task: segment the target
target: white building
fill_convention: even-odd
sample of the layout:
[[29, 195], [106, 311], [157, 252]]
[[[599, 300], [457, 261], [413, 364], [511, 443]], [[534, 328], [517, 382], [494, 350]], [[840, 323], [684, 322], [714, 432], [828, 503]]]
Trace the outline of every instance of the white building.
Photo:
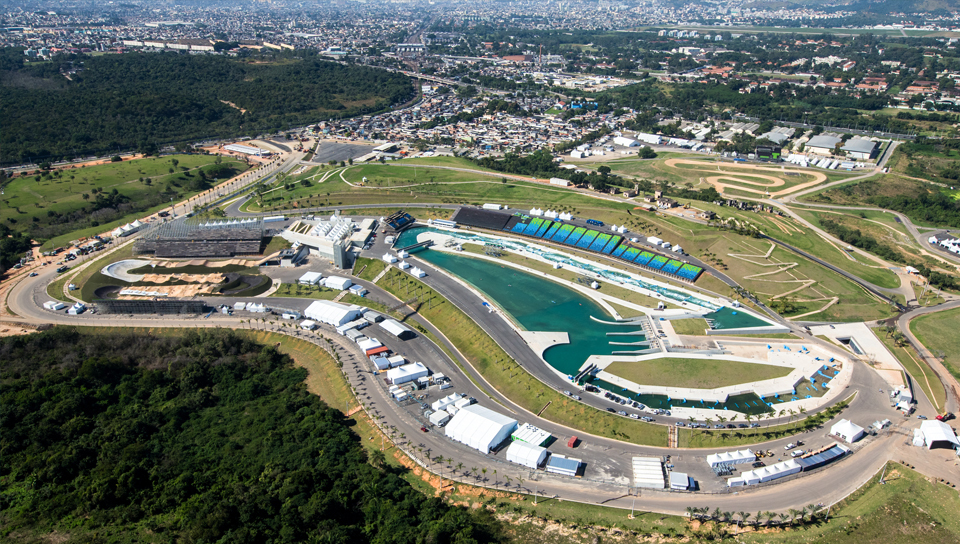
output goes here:
[[664, 489], [666, 486], [666, 480], [661, 459], [657, 457], [633, 457], [632, 461], [634, 476], [634, 484], [636, 487], [657, 489]]
[[328, 276], [324, 281], [325, 286], [331, 289], [340, 290], [344, 290], [348, 288], [354, 283], [348, 278], [337, 276]]
[[493, 411], [479, 405], [470, 405], [460, 409], [446, 427], [446, 436], [451, 439], [467, 445], [484, 453], [489, 453], [491, 449], [504, 442], [517, 427], [517, 421]]
[[301, 285], [315, 285], [319, 284], [322, 278], [322, 274], [318, 272], [307, 272], [298, 279], [298, 283]]
[[846, 419], [842, 419], [836, 423], [831, 427], [830, 434], [839, 438], [849, 443], [853, 443], [863, 437], [864, 433], [864, 429]]
[[620, 136], [616, 136], [618, 137], [614, 137], [613, 142], [616, 145], [627, 147], [634, 147], [638, 145], [638, 143], [636, 140]]
[[387, 371], [387, 377], [392, 384], [397, 385], [409, 382], [428, 375], [428, 369], [420, 362], [413, 363], [394, 368]]
[[518, 428], [511, 436], [512, 439], [516, 441], [520, 441], [539, 446], [543, 446], [552, 435], [548, 432], [528, 423], [525, 423]]
[[920, 431], [923, 437], [924, 443], [928, 449], [941, 448], [946, 448], [957, 449], [960, 445], [956, 435], [951, 427], [942, 421], [934, 420], [929, 420], [921, 423]]
[[399, 339], [404, 340], [415, 337], [415, 333], [410, 329], [404, 325], [393, 319], [385, 319], [379, 323], [380, 327], [389, 333], [395, 336]]
[[429, 420], [432, 425], [439, 427], [445, 425], [449, 421], [451, 416], [447, 412], [443, 411], [436, 411], [429, 416]]
[[533, 469], [537, 469], [545, 460], [548, 452], [545, 448], [521, 441], [513, 441], [506, 451], [506, 460]]
[[358, 319], [361, 315], [361, 308], [357, 306], [340, 304], [332, 301], [318, 300], [311, 303], [304, 312], [304, 316], [312, 320], [338, 327]]

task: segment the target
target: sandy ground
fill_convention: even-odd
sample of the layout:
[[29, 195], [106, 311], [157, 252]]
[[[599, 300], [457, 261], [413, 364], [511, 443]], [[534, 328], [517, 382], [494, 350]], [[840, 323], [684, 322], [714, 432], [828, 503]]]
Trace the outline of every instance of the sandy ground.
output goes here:
[[[735, 189], [763, 195], [768, 193], [770, 189], [786, 185], [786, 181], [778, 176], [760, 173], [746, 173], [741, 170], [754, 170], [764, 172], [805, 174], [813, 176], [815, 180], [770, 193], [771, 196], [780, 196], [796, 192], [825, 182], [828, 178], [824, 173], [813, 170], [807, 170], [776, 168], [750, 164], [732, 164], [683, 159], [668, 159], [664, 164], [675, 169], [679, 164], [701, 166], [694, 171], [707, 172], [720, 172], [721, 175], [709, 176], [703, 178], [722, 193], [725, 188]], [[758, 188], [744, 187], [744, 185], [752, 186]], [[731, 170], [724, 171], [724, 166]]]
[[257, 260], [237, 259], [233, 259], [221, 261], [212, 261], [200, 259], [185, 261], [167, 261], [157, 260], [149, 262], [152, 265], [167, 268], [173, 268], [189, 266], [204, 266], [212, 268], [222, 267], [232, 265], [253, 266], [258, 262]]
[[226, 280], [224, 274], [216, 273], [203, 275], [195, 274], [181, 274], [175, 273], [173, 274], [145, 274], [141, 281], [145, 282], [161, 284], [176, 280], [199, 284], [212, 284], [221, 283]]

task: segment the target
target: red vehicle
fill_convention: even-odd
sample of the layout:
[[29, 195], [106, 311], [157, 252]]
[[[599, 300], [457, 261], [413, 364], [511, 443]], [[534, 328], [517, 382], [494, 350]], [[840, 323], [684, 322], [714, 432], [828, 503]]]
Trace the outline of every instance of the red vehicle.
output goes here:
[[426, 433], [427, 431], [428, 433], [428, 429], [425, 426], [421, 426], [421, 431]]
[[954, 414], [949, 412], [948, 412], [943, 413], [936, 416], [936, 420], [941, 421], [948, 421], [954, 418]]

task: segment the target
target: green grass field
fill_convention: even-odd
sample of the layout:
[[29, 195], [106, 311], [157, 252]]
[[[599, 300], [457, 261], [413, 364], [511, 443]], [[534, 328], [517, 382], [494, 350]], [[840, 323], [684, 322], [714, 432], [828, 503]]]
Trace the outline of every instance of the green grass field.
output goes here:
[[699, 318], [690, 318], [688, 319], [677, 319], [668, 321], [678, 335], [705, 335], [705, 331], [708, 327], [705, 319]]
[[935, 408], [941, 411], [944, 409], [946, 401], [946, 392], [942, 384], [936, 375], [923, 360], [916, 356], [911, 348], [897, 346], [891, 337], [874, 328], [874, 332], [886, 347], [899, 361], [928, 398], [934, 404]]
[[704, 389], [711, 389], [744, 383], [745, 380], [756, 381], [771, 379], [788, 375], [792, 369], [778, 366], [723, 360], [690, 359], [675, 357], [669, 357], [635, 362], [616, 361], [606, 367], [605, 371], [615, 375], [642, 385]]
[[957, 333], [957, 325], [960, 321], [960, 309], [952, 309], [921, 316], [911, 321], [910, 330], [925, 347], [935, 354], [944, 353], [943, 364], [951, 374], [960, 379], [960, 337]]
[[829, 521], [783, 532], [760, 534], [745, 534], [738, 537], [739, 542], [781, 544], [795, 544], [815, 542], [819, 544], [887, 544], [892, 538], [913, 544], [938, 544], [960, 541], [960, 518], [956, 514], [960, 509], [960, 499], [955, 489], [930, 481], [921, 474], [899, 463], [891, 462], [886, 465], [883, 485], [879, 481], [882, 474], [877, 474], [862, 487], [832, 508]]
[[[83, 228], [106, 228], [106, 223], [118, 221], [108, 211], [79, 213], [97, 201], [98, 193], [109, 197], [114, 190], [128, 202], [130, 220], [150, 208], [168, 206], [171, 198], [178, 202], [199, 192], [199, 170], [206, 171], [214, 165], [217, 157], [205, 155], [176, 155], [141, 159], [84, 167], [68, 168], [15, 179], [5, 186], [0, 209], [0, 219], [14, 229], [30, 233], [35, 237], [47, 239]], [[242, 160], [223, 159], [224, 173], [234, 175], [246, 170], [247, 166]], [[122, 206], [104, 206], [122, 211]], [[91, 224], [101, 218], [99, 226]]]

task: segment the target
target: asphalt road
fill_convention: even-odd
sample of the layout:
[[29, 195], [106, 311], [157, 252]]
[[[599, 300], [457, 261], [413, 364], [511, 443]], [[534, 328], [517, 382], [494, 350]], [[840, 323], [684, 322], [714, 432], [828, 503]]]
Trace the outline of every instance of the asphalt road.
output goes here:
[[[531, 471], [503, 461], [502, 454], [487, 456], [446, 439], [441, 432], [420, 432], [423, 419], [417, 405], [399, 406], [387, 397], [386, 387], [371, 374], [366, 358], [355, 345], [326, 328], [320, 333], [336, 342], [346, 357], [347, 376], [376, 415], [382, 415], [381, 426], [394, 426], [407, 435], [403, 447], [420, 459], [442, 455], [468, 467], [498, 469], [498, 480], [509, 474], [516, 483], [523, 478], [522, 488], [546, 496], [626, 508], [634, 505], [634, 497], [627, 494], [631, 478], [630, 459], [635, 455], [671, 455], [677, 470], [686, 470], [701, 481], [702, 489], [722, 490], [722, 482], [707, 473], [703, 457], [712, 451], [641, 447], [594, 436], [537, 418], [486, 386], [493, 398], [485, 396], [438, 348], [422, 337], [401, 343], [380, 333], [375, 336], [393, 349], [411, 359], [420, 358], [434, 371], [440, 371], [453, 378], [454, 390], [473, 396], [482, 404], [501, 412], [511, 412], [520, 422], [529, 422], [549, 431], [559, 439], [551, 450], [583, 458], [587, 466], [584, 480]], [[858, 487], [890, 457], [889, 446], [903, 438], [894, 432], [870, 440], [849, 458], [832, 467], [787, 482], [753, 488], [734, 493], [677, 493], [642, 490], [636, 500], [637, 509], [682, 515], [686, 506], [715, 506], [737, 510], [784, 510], [818, 502], [833, 503]], [[25, 280], [10, 293], [9, 307], [21, 316], [19, 321], [112, 326], [228, 327], [243, 328], [252, 326], [240, 321], [252, 316], [215, 314], [210, 317], [155, 317], [92, 315], [73, 316], [43, 310], [36, 305], [46, 299], [45, 284], [57, 274], [48, 266], [38, 277]], [[453, 281], [429, 267], [427, 280], [439, 290], [453, 288], [454, 303], [461, 304], [471, 317], [482, 320], [499, 342], [518, 352], [521, 362], [528, 368], [542, 364], [501, 317], [482, 311], [473, 296], [447, 283]], [[891, 416], [885, 395], [872, 390], [880, 378], [864, 366], [857, 365], [854, 382], [862, 384], [860, 393], [844, 416], [860, 421]], [[820, 430], [800, 436], [808, 444], [825, 444], [832, 441]], [[270, 298], [265, 301], [277, 305], [305, 307], [310, 301]], [[567, 451], [564, 440], [575, 433], [584, 441], [575, 450]], [[368, 284], [373, 296], [388, 301], [391, 297], [377, 287]], [[764, 444], [765, 449], [782, 450], [782, 444], [795, 438]], [[484, 382], [468, 364], [463, 366], [479, 384]], [[495, 485], [491, 470], [486, 477], [485, 485]], [[430, 324], [415, 316], [426, 327], [442, 338]], [[231, 304], [235, 299], [216, 298], [215, 302]], [[430, 391], [427, 400], [441, 396], [440, 391]], [[301, 337], [317, 341], [310, 333], [300, 333]], [[427, 461], [427, 466], [438, 472], [438, 467]], [[470, 476], [462, 480], [476, 484]], [[555, 384], [564, 384], [558, 376]]]

